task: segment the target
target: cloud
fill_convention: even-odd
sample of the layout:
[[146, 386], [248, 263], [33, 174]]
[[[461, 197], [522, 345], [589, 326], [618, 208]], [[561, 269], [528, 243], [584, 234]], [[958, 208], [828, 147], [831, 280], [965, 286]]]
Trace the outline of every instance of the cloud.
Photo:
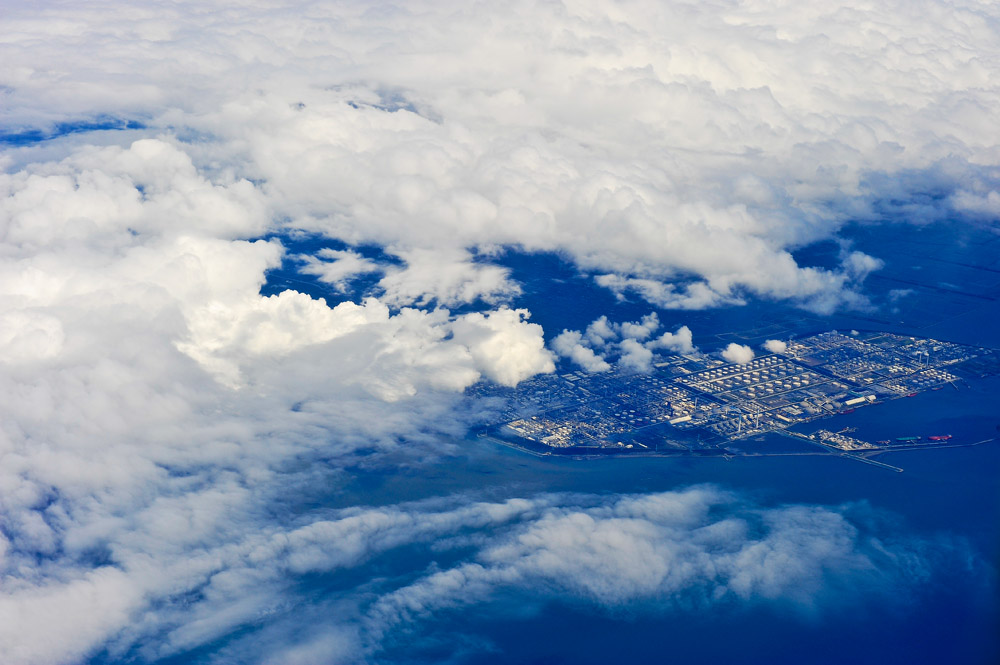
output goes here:
[[813, 616], [857, 593], [886, 602], [898, 592], [907, 595], [932, 575], [932, 562], [940, 554], [924, 543], [902, 540], [890, 542], [869, 539], [860, 524], [850, 521], [845, 510], [805, 505], [762, 508], [708, 486], [676, 492], [614, 497], [593, 504], [590, 497], [578, 497], [575, 507], [562, 500], [500, 530], [480, 545], [473, 558], [427, 575], [380, 597], [369, 610], [366, 629], [376, 639], [404, 624], [428, 620], [436, 614], [463, 607], [486, 603], [498, 593], [573, 599], [603, 608], [642, 607], [710, 607], [734, 602], [777, 603]]
[[618, 337], [619, 333], [615, 327], [610, 323], [606, 315], [603, 315], [590, 324], [585, 331], [586, 338], [591, 345], [598, 347], [602, 347], [609, 341]]
[[696, 348], [693, 343], [693, 334], [688, 326], [680, 326], [676, 331], [664, 333], [650, 343], [650, 348], [662, 348], [675, 353], [682, 354], [691, 354], [696, 352]]
[[[272, 611], [277, 619], [266, 639], [258, 643], [251, 632], [231, 645], [241, 662], [286, 662], [285, 651], [302, 654], [325, 646], [324, 662], [347, 662], [379, 657], [387, 636], [473, 605], [482, 616], [505, 618], [505, 609], [489, 604], [499, 593], [517, 599], [519, 604], [562, 599], [612, 613], [627, 608], [648, 612], [706, 610], [733, 604], [773, 604], [807, 617], [821, 616], [848, 601], [901, 607], [942, 570], [970, 559], [966, 545], [925, 540], [894, 532], [872, 533], [877, 518], [867, 506], [764, 505], [708, 485], [667, 492], [623, 495], [545, 494], [494, 501], [461, 495], [376, 507], [343, 509], [304, 525], [247, 534], [232, 546], [221, 547], [207, 556], [213, 566], [189, 565], [188, 583], [199, 592], [185, 607], [169, 604], [140, 616], [130, 640], [148, 631], [168, 631], [160, 655], [172, 655], [258, 620], [262, 611]], [[303, 607], [297, 607], [280, 581], [288, 572], [318, 574], [338, 571], [341, 579], [364, 581], [339, 591], [339, 607], [324, 604], [316, 611], [313, 639], [281, 635], [282, 624], [301, 626]], [[443, 568], [433, 565], [415, 576], [390, 574], [403, 571], [411, 560], [425, 562], [444, 557], [451, 562]], [[375, 579], [368, 572], [373, 565], [384, 572]], [[384, 557], [391, 551], [406, 552], [403, 558]]]
[[62, 349], [65, 337], [62, 325], [58, 319], [44, 314], [21, 310], [0, 315], [0, 361], [7, 363], [27, 363], [57, 356]]
[[551, 345], [553, 350], [561, 356], [568, 358], [588, 372], [600, 372], [610, 370], [610, 365], [590, 347], [584, 345], [582, 334], [578, 331], [565, 330], [553, 339]]
[[[834, 237], [848, 219], [872, 216], [879, 201], [915, 199], [887, 191], [896, 186], [918, 191], [917, 174], [945, 193], [933, 201], [962, 210], [985, 210], [996, 185], [980, 165], [995, 164], [991, 136], [990, 54], [997, 50], [982, 11], [926, 1], [920, 8], [823, 6], [791, 16], [770, 7], [726, 5], [719, 12], [689, 11], [672, 2], [653, 9], [638, 1], [618, 8], [613, 24], [594, 15], [533, 6], [511, 14], [456, 13], [451, 3], [417, 4], [405, 29], [378, 12], [354, 16], [348, 4], [315, 9], [314, 13], [206, 10], [191, 24], [182, 6], [169, 15], [147, 6], [119, 19], [134, 31], [102, 31], [106, 16], [86, 7], [58, 14], [73, 30], [55, 30], [50, 8], [19, 9], [8, 25], [18, 47], [8, 46], [5, 125], [18, 127], [96, 114], [141, 116], [151, 129], [174, 128], [178, 134], [213, 138], [193, 151], [205, 165], [223, 163], [266, 185], [268, 206], [292, 226], [411, 253], [504, 245], [563, 253], [619, 293], [634, 291], [660, 307], [699, 308], [741, 302], [749, 295], [792, 299], [819, 311], [862, 305], [850, 265], [830, 269], [798, 264], [789, 252], [818, 239]], [[478, 297], [499, 287], [499, 274], [468, 274], [431, 282], [443, 298]], [[960, 16], [977, 30], [955, 30], [945, 20], [931, 38], [910, 39], [926, 30], [926, 15]], [[851, 31], [860, 19], [873, 26], [898, 25], [894, 31], [873, 28], [872, 39], [857, 41]], [[425, 296], [391, 280], [386, 289], [408, 303]], [[118, 61], [127, 73], [112, 81], [93, 74]], [[977, 186], [955, 191], [962, 173], [977, 174]], [[242, 41], [253, 42], [261, 60], [246, 61]], [[255, 87], [249, 90], [235, 72], [254, 70]], [[54, 76], [74, 81], [72, 94], [52, 84]], [[325, 35], [325, 46], [305, 39], [311, 27]], [[213, 64], [195, 73], [186, 65], [190, 58]], [[622, 107], [643, 110], [617, 123]], [[595, 36], [609, 48], [593, 49]], [[504, 63], [486, 71], [481, 62]], [[472, 45], [463, 35], [483, 36]]]
[[452, 326], [455, 341], [468, 346], [477, 368], [490, 379], [503, 385], [512, 386], [529, 377], [541, 373], [551, 373], [555, 368], [551, 354], [545, 349], [541, 325], [526, 323], [529, 313], [525, 310], [501, 309], [491, 313], [471, 313], [458, 318]]
[[620, 342], [619, 347], [621, 351], [621, 355], [618, 362], [620, 366], [629, 370], [646, 373], [650, 372], [652, 368], [653, 353], [636, 339], [632, 338], [626, 338]]
[[977, 213], [989, 218], [995, 218], [1000, 217], [1000, 191], [992, 190], [982, 194], [973, 193], [966, 191], [959, 191], [954, 196], [954, 205], [957, 209]]
[[[870, 306], [862, 283], [882, 259], [846, 249], [835, 266], [809, 265], [797, 251], [819, 240], [844, 240], [850, 221], [980, 219], [996, 211], [996, 6], [943, 3], [787, 6], [624, 2], [611, 7], [553, 4], [479, 5], [418, 0], [405, 6], [314, 3], [295, 8], [196, 6], [189, 3], [11, 3], [5, 10], [0, 115], [0, 479], [0, 661], [22, 663], [78, 663], [97, 650], [145, 661], [231, 638], [240, 626], [278, 626], [285, 608], [310, 604], [293, 590], [309, 571], [360, 570], [334, 614], [342, 624], [293, 656], [304, 662], [320, 651], [350, 660], [377, 650], [379, 629], [510, 588], [528, 597], [567, 597], [604, 606], [679, 598], [809, 598], [843, 579], [907, 579], [900, 562], [927, 562], [905, 547], [886, 558], [838, 508], [763, 508], [706, 499], [548, 496], [478, 504], [469, 514], [452, 505], [365, 506], [318, 517], [311, 512], [362, 468], [405, 469], [419, 477], [412, 492], [441, 494], [435, 454], [455, 452], [468, 424], [454, 407], [463, 389], [484, 378], [509, 386], [555, 367], [542, 331], [518, 301], [522, 288], [500, 258], [504, 249], [555, 253], [622, 299], [636, 296], [664, 309], [705, 309], [764, 299], [785, 300], [820, 313]], [[635, 323], [596, 322], [554, 338], [552, 349], [593, 370], [617, 361], [643, 371], [657, 350], [693, 351], [687, 327], [656, 337], [660, 320], [651, 315]], [[337, 308], [293, 290], [262, 297], [268, 274], [286, 259], [281, 236], [317, 233], [344, 244], [298, 260], [345, 300]], [[377, 569], [373, 555], [437, 540], [454, 555], [454, 565]], [[686, 503], [715, 506], [713, 516], [677, 523]], [[354, 276], [380, 279], [367, 300], [350, 291]], [[356, 249], [376, 245], [389, 258], [376, 264]], [[626, 565], [647, 556], [648, 572]], [[367, 501], [346, 490], [337, 500]]]
[[[463, 389], [486, 375], [508, 386], [553, 366], [539, 326], [527, 322], [526, 310], [492, 309], [455, 315], [446, 310], [392, 309], [376, 298], [334, 306], [294, 291], [261, 296], [267, 270], [280, 266], [284, 250], [278, 241], [244, 240], [263, 229], [259, 192], [248, 183], [222, 174], [215, 181], [194, 170], [185, 154], [170, 141], [151, 140], [123, 148], [81, 148], [61, 162], [35, 165], [5, 177], [7, 211], [0, 285], [0, 359], [11, 369], [0, 378], [3, 468], [0, 472], [4, 529], [0, 570], [5, 590], [0, 606], [4, 619], [1, 661], [24, 663], [78, 662], [96, 649], [142, 642], [148, 659], [165, 649], [196, 646], [255, 616], [275, 600], [265, 571], [238, 570], [241, 556], [253, 556], [243, 536], [266, 535], [275, 524], [267, 515], [279, 486], [311, 491], [341, 471], [358, 449], [392, 451], [401, 441], [422, 442], [419, 454], [430, 456], [447, 445], [441, 436], [463, 433], [461, 415], [452, 408]], [[179, 591], [203, 588], [217, 613], [200, 616], [169, 600]], [[54, 621], [67, 631], [57, 639], [42, 639]]]
[[[144, 602], [139, 587], [122, 571], [113, 567], [103, 567], [92, 571], [76, 580], [56, 581], [41, 587], [6, 591], [0, 602], [0, 616], [4, 620], [0, 630], [0, 653], [6, 661], [22, 663], [52, 663], [73, 662], [125, 625]], [[62, 633], [54, 640], [51, 632], [51, 625], [59, 625]]]
[[407, 262], [405, 268], [387, 268], [387, 275], [378, 283], [384, 292], [383, 300], [394, 305], [418, 304], [423, 306], [435, 300], [440, 306], [451, 306], [473, 302], [479, 298], [492, 304], [507, 300], [520, 293], [520, 287], [509, 280], [509, 270], [498, 266], [473, 263], [469, 254], [463, 251], [449, 251], [434, 248], [402, 251], [398, 255]]
[[768, 352], [775, 353], [784, 353], [787, 348], [787, 343], [781, 340], [768, 340], [762, 345]]
[[729, 362], [739, 364], [746, 364], [753, 360], [755, 353], [749, 346], [735, 343], [730, 343], [721, 353], [722, 357]]
[[[565, 330], [552, 341], [551, 346], [555, 352], [591, 372], [605, 371], [610, 368], [607, 357], [617, 358], [617, 364], [626, 370], [645, 373], [651, 372], [655, 349], [663, 349], [676, 353], [693, 353], [692, 334], [688, 327], [682, 326], [675, 332], [666, 332], [657, 338], [649, 339], [660, 327], [658, 316], [653, 312], [636, 321], [617, 323], [609, 321], [607, 316], [601, 316], [590, 324], [585, 331]], [[600, 355], [595, 351], [594, 347], [604, 350]]]
[[357, 252], [350, 250], [335, 250], [326, 248], [319, 251], [316, 256], [302, 256], [298, 258], [305, 263], [299, 272], [317, 276], [320, 281], [331, 285], [338, 291], [342, 293], [346, 292], [349, 280], [356, 276], [371, 273], [382, 272], [382, 268], [375, 262], [365, 258]]
[[659, 319], [655, 312], [650, 313], [637, 322], [623, 322], [621, 325], [621, 335], [625, 338], [633, 339], [639, 341], [644, 341], [659, 328]]
[[594, 279], [598, 284], [613, 291], [619, 300], [623, 300], [627, 292], [635, 292], [647, 302], [662, 309], [676, 309], [699, 310], [729, 304], [742, 304], [739, 298], [723, 295], [714, 291], [706, 283], [698, 282], [685, 285], [679, 289], [674, 285], [648, 279], [628, 278], [617, 275], [607, 274], [598, 276]]

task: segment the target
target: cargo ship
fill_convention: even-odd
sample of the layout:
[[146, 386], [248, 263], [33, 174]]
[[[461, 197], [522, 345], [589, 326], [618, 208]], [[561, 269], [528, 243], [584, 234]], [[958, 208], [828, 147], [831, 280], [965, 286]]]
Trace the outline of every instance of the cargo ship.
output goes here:
[[922, 437], [918, 436], [906, 436], [902, 437], [896, 437], [896, 441], [900, 443], [914, 443], [920, 441]]
[[931, 441], [946, 441], [952, 439], [952, 435], [947, 434], [945, 435], [933, 435], [927, 438]]

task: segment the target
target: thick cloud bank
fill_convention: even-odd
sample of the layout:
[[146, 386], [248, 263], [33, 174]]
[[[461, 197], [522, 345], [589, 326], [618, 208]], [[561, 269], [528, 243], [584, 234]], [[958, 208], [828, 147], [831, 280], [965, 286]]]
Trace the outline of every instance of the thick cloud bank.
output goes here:
[[[881, 260], [853, 250], [837, 233], [849, 219], [874, 223], [895, 211], [914, 224], [951, 215], [992, 219], [999, 207], [1000, 10], [990, 4], [923, 1], [865, 7], [723, 2], [409, 3], [322, 2], [232, 4], [80, 2], [6, 3], [0, 22], [0, 623], [0, 662], [31, 664], [79, 663], [91, 654], [153, 662], [256, 627], [279, 636], [263, 645], [235, 641], [233, 662], [355, 662], [376, 653], [391, 630], [508, 591], [532, 603], [566, 597], [597, 607], [771, 601], [805, 607], [860, 584], [904, 588], [935, 568], [930, 543], [879, 541], [839, 508], [759, 506], [712, 488], [643, 496], [462, 497], [379, 508], [362, 505], [326, 516], [313, 514], [322, 494], [356, 469], [426, 462], [468, 427], [452, 407], [463, 390], [481, 379], [509, 385], [554, 369], [558, 355], [590, 371], [649, 371], [658, 350], [698, 354], [690, 327], [664, 330], [656, 313], [628, 323], [599, 318], [582, 330], [543, 330], [517, 300], [524, 288], [500, 262], [503, 249], [556, 252], [617, 298], [680, 311], [739, 305], [754, 298], [785, 299], [818, 313], [870, 306], [863, 284]], [[295, 587], [303, 576], [353, 570], [313, 635], [280, 636], [298, 609], [317, 600]], [[289, 264], [329, 289], [330, 303], [293, 289], [262, 296], [269, 272]], [[794, 251], [823, 238], [839, 240], [840, 251], [828, 266], [808, 265]], [[337, 244], [289, 257], [281, 240], [308, 233]], [[375, 558], [417, 550], [421, 564], [392, 566]]]
[[[3, 305], [0, 388], [3, 466], [0, 470], [2, 609], [0, 661], [24, 663], [74, 662], [134, 622], [138, 614], [193, 581], [226, 569], [212, 555], [202, 560], [199, 551], [234, 545], [241, 533], [271, 526], [250, 520], [287, 483], [298, 484], [299, 468], [364, 447], [391, 447], [404, 436], [414, 440], [434, 432], [462, 431], [449, 406], [460, 391], [484, 376], [507, 386], [554, 367], [539, 326], [529, 323], [527, 311], [504, 308], [454, 315], [446, 310], [392, 309], [376, 298], [331, 306], [294, 290], [264, 298], [259, 292], [267, 270], [279, 264], [283, 248], [276, 242], [238, 240], [260, 234], [266, 226], [261, 193], [245, 179], [208, 180], [194, 168], [188, 155], [169, 142], [146, 138], [127, 147], [83, 147], [61, 161], [31, 166], [0, 178], [4, 194], [4, 256], [0, 294]], [[63, 627], [59, 639], [46, 639], [53, 621]]]
[[386, 275], [383, 286], [393, 303], [435, 299], [444, 304], [516, 293], [501, 271], [468, 262], [463, 250], [504, 245], [564, 252], [619, 295], [636, 294], [659, 307], [689, 309], [741, 302], [748, 294], [793, 299], [817, 311], [867, 306], [860, 282], [880, 261], [845, 249], [838, 267], [798, 265], [790, 250], [833, 234], [849, 218], [874, 218], [912, 193], [942, 190], [905, 211], [915, 221], [955, 211], [989, 215], [998, 200], [997, 163], [998, 10], [987, 4], [926, 1], [857, 6], [852, 4], [799, 7], [754, 3], [523, 3], [501, 7], [448, 2], [383, 4], [378, 10], [349, 2], [214, 9], [182, 4], [45, 3], [8, 9], [4, 22], [3, 126], [14, 136], [96, 116], [126, 118], [195, 142], [198, 161], [223, 174], [237, 172], [261, 183], [268, 212], [288, 225], [392, 248], [409, 266]]

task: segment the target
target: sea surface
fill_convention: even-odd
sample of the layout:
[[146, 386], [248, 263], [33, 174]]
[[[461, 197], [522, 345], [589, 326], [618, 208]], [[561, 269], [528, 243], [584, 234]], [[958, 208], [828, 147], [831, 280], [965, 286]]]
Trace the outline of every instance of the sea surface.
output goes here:
[[[518, 610], [483, 607], [436, 617], [419, 634], [398, 636], [379, 657], [383, 662], [552, 663], [928, 663], [1000, 663], [1000, 606], [996, 571], [1000, 562], [1000, 444], [896, 452], [876, 458], [905, 469], [899, 473], [836, 456], [743, 457], [734, 459], [652, 458], [581, 460], [532, 456], [481, 440], [455, 440], [455, 453], [430, 463], [394, 470], [354, 469], [329, 499], [329, 506], [379, 505], [459, 493], [481, 493], [495, 499], [558, 492], [609, 494], [657, 492], [708, 483], [752, 497], [762, 505], [813, 504], [832, 507], [858, 505], [892, 524], [895, 531], [932, 542], [961, 543], [975, 560], [937, 574], [914, 593], [900, 594], [899, 602], [863, 598], [810, 616], [765, 604], [736, 604], [701, 608], [606, 611], [585, 605], [551, 601]], [[1000, 348], [1000, 235], [988, 224], [941, 222], [922, 225], [857, 225], [843, 230], [850, 244], [885, 261], [882, 269], [870, 276], [863, 289], [872, 302], [869, 309], [827, 316], [790, 303], [774, 303], [748, 297], [746, 305], [699, 312], [657, 311], [666, 329], [690, 325], [698, 345], [709, 351], [731, 341], [759, 342], [832, 329], [877, 329]], [[855, 427], [860, 438], [874, 440], [910, 435], [952, 434], [954, 442], [971, 443], [1000, 435], [1000, 378], [994, 377], [855, 411], [821, 423], [828, 428]], [[559, 256], [511, 252], [481, 259], [506, 265], [524, 290], [514, 305], [528, 307], [549, 338], [566, 329], [581, 329], [602, 314], [614, 321], [633, 320], [656, 309], [638, 299], [617, 299]], [[264, 293], [292, 287], [337, 301], [317, 283], [307, 284], [289, 266], [273, 273]], [[800, 263], [833, 267], [841, 245], [823, 242], [797, 254]], [[330, 244], [317, 238], [299, 237], [294, 251], [308, 252]]]

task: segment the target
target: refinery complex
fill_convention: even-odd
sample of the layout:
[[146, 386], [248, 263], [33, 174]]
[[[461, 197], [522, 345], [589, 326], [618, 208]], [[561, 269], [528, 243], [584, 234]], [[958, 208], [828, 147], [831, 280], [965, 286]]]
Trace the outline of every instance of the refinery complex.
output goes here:
[[821, 451], [837, 452], [866, 461], [875, 453], [917, 446], [959, 445], [947, 431], [870, 441], [853, 436], [851, 428], [810, 430], [804, 424], [930, 390], [957, 389], [969, 379], [1000, 373], [1000, 355], [995, 350], [882, 332], [830, 331], [786, 342], [783, 352], [760, 356], [742, 365], [706, 355], [661, 355], [650, 374], [613, 370], [598, 373], [576, 372], [538, 376], [511, 389], [480, 382], [468, 392], [487, 413], [488, 424], [479, 434], [534, 453], [575, 455], [648, 454], [743, 455], [734, 443], [772, 433], [795, 438]]

